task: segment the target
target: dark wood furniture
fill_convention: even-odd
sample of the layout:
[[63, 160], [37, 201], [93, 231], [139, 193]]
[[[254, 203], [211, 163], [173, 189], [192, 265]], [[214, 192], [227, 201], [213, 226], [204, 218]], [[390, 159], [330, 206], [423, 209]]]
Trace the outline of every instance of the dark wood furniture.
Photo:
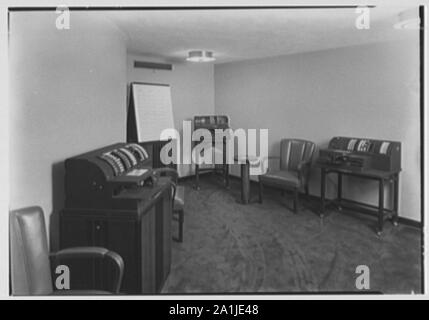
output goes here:
[[[210, 131], [212, 139], [212, 144], [213, 150], [216, 150], [215, 140], [216, 138], [216, 129], [226, 130], [230, 128], [230, 124], [229, 117], [225, 115], [206, 115], [202, 116], [194, 116], [194, 130], [202, 129], [206, 129]], [[214, 155], [212, 158], [213, 167], [209, 168], [202, 168], [197, 162], [195, 165], [196, 189], [199, 190], [200, 189], [199, 182], [199, 177], [200, 173], [211, 171], [220, 171], [223, 177], [225, 187], [229, 188], [229, 165], [226, 160], [226, 149], [227, 139], [225, 136], [222, 140], [222, 146], [223, 160], [222, 164], [215, 164]]]
[[255, 162], [259, 163], [260, 160], [259, 157], [251, 156], [245, 156], [247, 155], [242, 156], [238, 155], [234, 157], [235, 161], [240, 164], [241, 180], [241, 200], [243, 204], [248, 204], [250, 200], [250, 162]]
[[[281, 164], [276, 168], [268, 168], [267, 173], [259, 176], [259, 191], [260, 201], [262, 204], [263, 189], [263, 185], [268, 185], [279, 188], [283, 190], [293, 190], [294, 198], [294, 212], [298, 212], [299, 202], [299, 191], [302, 187], [308, 196], [308, 185], [310, 172], [310, 168], [312, 163], [312, 159], [315, 148], [315, 144], [310, 141], [299, 139], [282, 139], [280, 145], [280, 157], [277, 157]], [[271, 157], [269, 158], [273, 159], [276, 157]]]
[[[172, 183], [169, 177], [160, 177], [152, 168], [153, 159], [150, 150], [145, 148], [147, 157], [141, 158], [138, 153], [133, 154], [137, 163], [127, 166], [125, 162], [117, 170], [101, 157], [107, 153], [115, 155], [120, 150], [127, 149], [132, 153], [133, 149], [130, 144], [120, 143], [67, 159], [65, 164], [66, 170], [65, 180], [66, 190], [65, 207], [60, 216], [60, 248], [79, 246], [103, 246], [121, 255], [126, 265], [121, 290], [123, 294], [150, 294], [160, 292], [170, 270], [171, 256]], [[107, 272], [98, 276], [87, 272], [81, 285], [88, 283], [95, 283], [97, 287], [109, 285], [110, 280], [107, 276]], [[135, 172], [141, 169], [148, 171]]]
[[[394, 141], [341, 137], [335, 137], [330, 141], [328, 149], [321, 149], [316, 165], [321, 171], [321, 206], [320, 213], [323, 218], [327, 204], [332, 203], [339, 208], [343, 207], [370, 213], [377, 215], [378, 220], [376, 232], [378, 236], [382, 234], [384, 222], [389, 215], [392, 219], [393, 224], [397, 226], [399, 199], [399, 174], [401, 170], [401, 143]], [[348, 176], [374, 180], [378, 182], [378, 207], [357, 201], [343, 198], [342, 194], [343, 176]], [[337, 190], [337, 198], [330, 201], [326, 201], [326, 178], [328, 174], [336, 174], [338, 179]], [[385, 208], [385, 185], [393, 185], [392, 209]]]
[[248, 204], [250, 199], [250, 172], [249, 174], [250, 166], [249, 161], [245, 161], [247, 162], [241, 164], [241, 197], [243, 204]]

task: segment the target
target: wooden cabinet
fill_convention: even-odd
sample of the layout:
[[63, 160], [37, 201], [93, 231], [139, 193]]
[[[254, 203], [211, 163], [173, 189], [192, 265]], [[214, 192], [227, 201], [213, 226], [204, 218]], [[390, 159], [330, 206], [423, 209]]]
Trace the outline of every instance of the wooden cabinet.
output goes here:
[[[169, 183], [161, 182], [155, 187], [147, 187], [139, 192], [139, 198], [134, 195], [137, 204], [135, 209], [123, 210], [64, 209], [61, 214], [61, 248], [80, 246], [100, 246], [119, 253], [124, 261], [125, 269], [121, 292], [127, 294], [151, 294], [160, 292], [165, 281], [170, 271], [171, 257], [171, 226], [172, 210], [171, 187]], [[70, 274], [72, 287], [79, 288], [91, 285], [104, 290], [109, 287], [113, 271], [108, 264], [102, 269], [99, 261], [90, 261], [92, 272], [88, 272], [88, 266], [83, 266], [81, 261], [72, 261], [70, 268]], [[122, 199], [129, 199], [131, 195], [123, 195]]]

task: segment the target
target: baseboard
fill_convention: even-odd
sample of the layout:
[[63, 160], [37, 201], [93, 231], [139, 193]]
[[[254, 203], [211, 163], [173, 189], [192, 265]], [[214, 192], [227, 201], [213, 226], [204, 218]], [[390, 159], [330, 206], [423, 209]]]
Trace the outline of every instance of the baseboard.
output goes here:
[[188, 176], [179, 177], [178, 180], [180, 182], [186, 181], [188, 180], [195, 179], [195, 175], [186, 175]]
[[422, 229], [423, 226], [421, 222], [407, 218], [403, 217], [398, 217], [398, 222], [404, 225], [405, 225], [413, 227], [420, 229]]
[[[193, 179], [197, 178], [196, 177], [194, 172], [193, 174], [191, 174], [184, 176], [178, 178], [179, 181], [185, 181]], [[200, 177], [210, 174], [216, 171], [207, 171], [205, 172], [200, 172]]]

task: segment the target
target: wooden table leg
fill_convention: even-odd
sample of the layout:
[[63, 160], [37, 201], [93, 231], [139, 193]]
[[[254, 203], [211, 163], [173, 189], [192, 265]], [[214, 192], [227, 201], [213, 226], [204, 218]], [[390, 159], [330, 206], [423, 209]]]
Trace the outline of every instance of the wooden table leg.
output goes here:
[[338, 208], [340, 210], [342, 209], [341, 205], [342, 195], [342, 180], [343, 182], [342, 176], [343, 178], [342, 173], [338, 172], [337, 192]]
[[394, 189], [393, 202], [394, 200], [393, 207], [393, 212], [392, 221], [395, 227], [398, 223], [399, 207], [399, 175], [398, 173], [394, 175]]
[[242, 200], [243, 204], [247, 204], [249, 203], [250, 185], [250, 179], [249, 164], [246, 160], [246, 163], [242, 163], [241, 166], [241, 179], [242, 191], [241, 189]]
[[196, 190], [200, 190], [199, 183], [199, 166], [197, 163], [195, 166], [195, 171], [196, 183], [196, 187], [195, 185]]
[[229, 165], [227, 162], [226, 142], [226, 139], [225, 137], [223, 144], [223, 166], [224, 180], [224, 184], [227, 189], [229, 189]]
[[229, 164], [224, 164], [224, 180], [225, 186], [228, 190], [229, 188]]
[[259, 182], [258, 180], [259, 190], [259, 203], [263, 203], [263, 184], [261, 180], [261, 176], [259, 176], [258, 178]]
[[380, 236], [383, 230], [384, 214], [384, 179], [380, 179], [379, 182], [379, 199], [378, 218], [378, 222], [377, 235]]
[[321, 189], [320, 187], [321, 193], [321, 201], [320, 216], [323, 217], [325, 213], [325, 198], [326, 176], [326, 170], [323, 168], [321, 168]]

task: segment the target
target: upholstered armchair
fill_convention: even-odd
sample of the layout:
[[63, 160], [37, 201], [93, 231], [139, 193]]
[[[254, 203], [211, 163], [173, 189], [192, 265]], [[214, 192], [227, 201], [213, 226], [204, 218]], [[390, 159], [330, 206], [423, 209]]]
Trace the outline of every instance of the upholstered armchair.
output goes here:
[[[10, 256], [12, 295], [100, 295], [105, 294], [118, 293], [121, 285], [124, 269], [124, 263], [122, 258], [116, 253], [105, 248], [99, 247], [77, 247], [64, 249], [56, 252], [50, 253], [48, 249], [46, 230], [43, 210], [39, 207], [34, 206], [12, 211], [10, 213]], [[51, 268], [55, 269], [59, 261], [63, 264], [70, 259], [95, 259], [107, 262], [108, 260], [115, 269], [115, 273], [112, 278], [112, 287], [110, 291], [94, 290], [71, 290], [67, 289], [59, 290], [54, 290]], [[70, 268], [70, 273], [74, 272]]]
[[263, 175], [259, 175], [259, 200], [262, 204], [263, 192], [263, 185], [267, 185], [279, 188], [285, 190], [293, 190], [294, 196], [294, 212], [298, 212], [299, 198], [299, 190], [303, 189], [308, 196], [308, 184], [312, 159], [315, 148], [315, 144], [310, 141], [298, 139], [282, 139], [280, 146], [280, 157], [270, 157], [266, 160], [267, 164], [269, 160], [278, 160], [279, 164], [275, 168], [268, 166], [267, 172]]

